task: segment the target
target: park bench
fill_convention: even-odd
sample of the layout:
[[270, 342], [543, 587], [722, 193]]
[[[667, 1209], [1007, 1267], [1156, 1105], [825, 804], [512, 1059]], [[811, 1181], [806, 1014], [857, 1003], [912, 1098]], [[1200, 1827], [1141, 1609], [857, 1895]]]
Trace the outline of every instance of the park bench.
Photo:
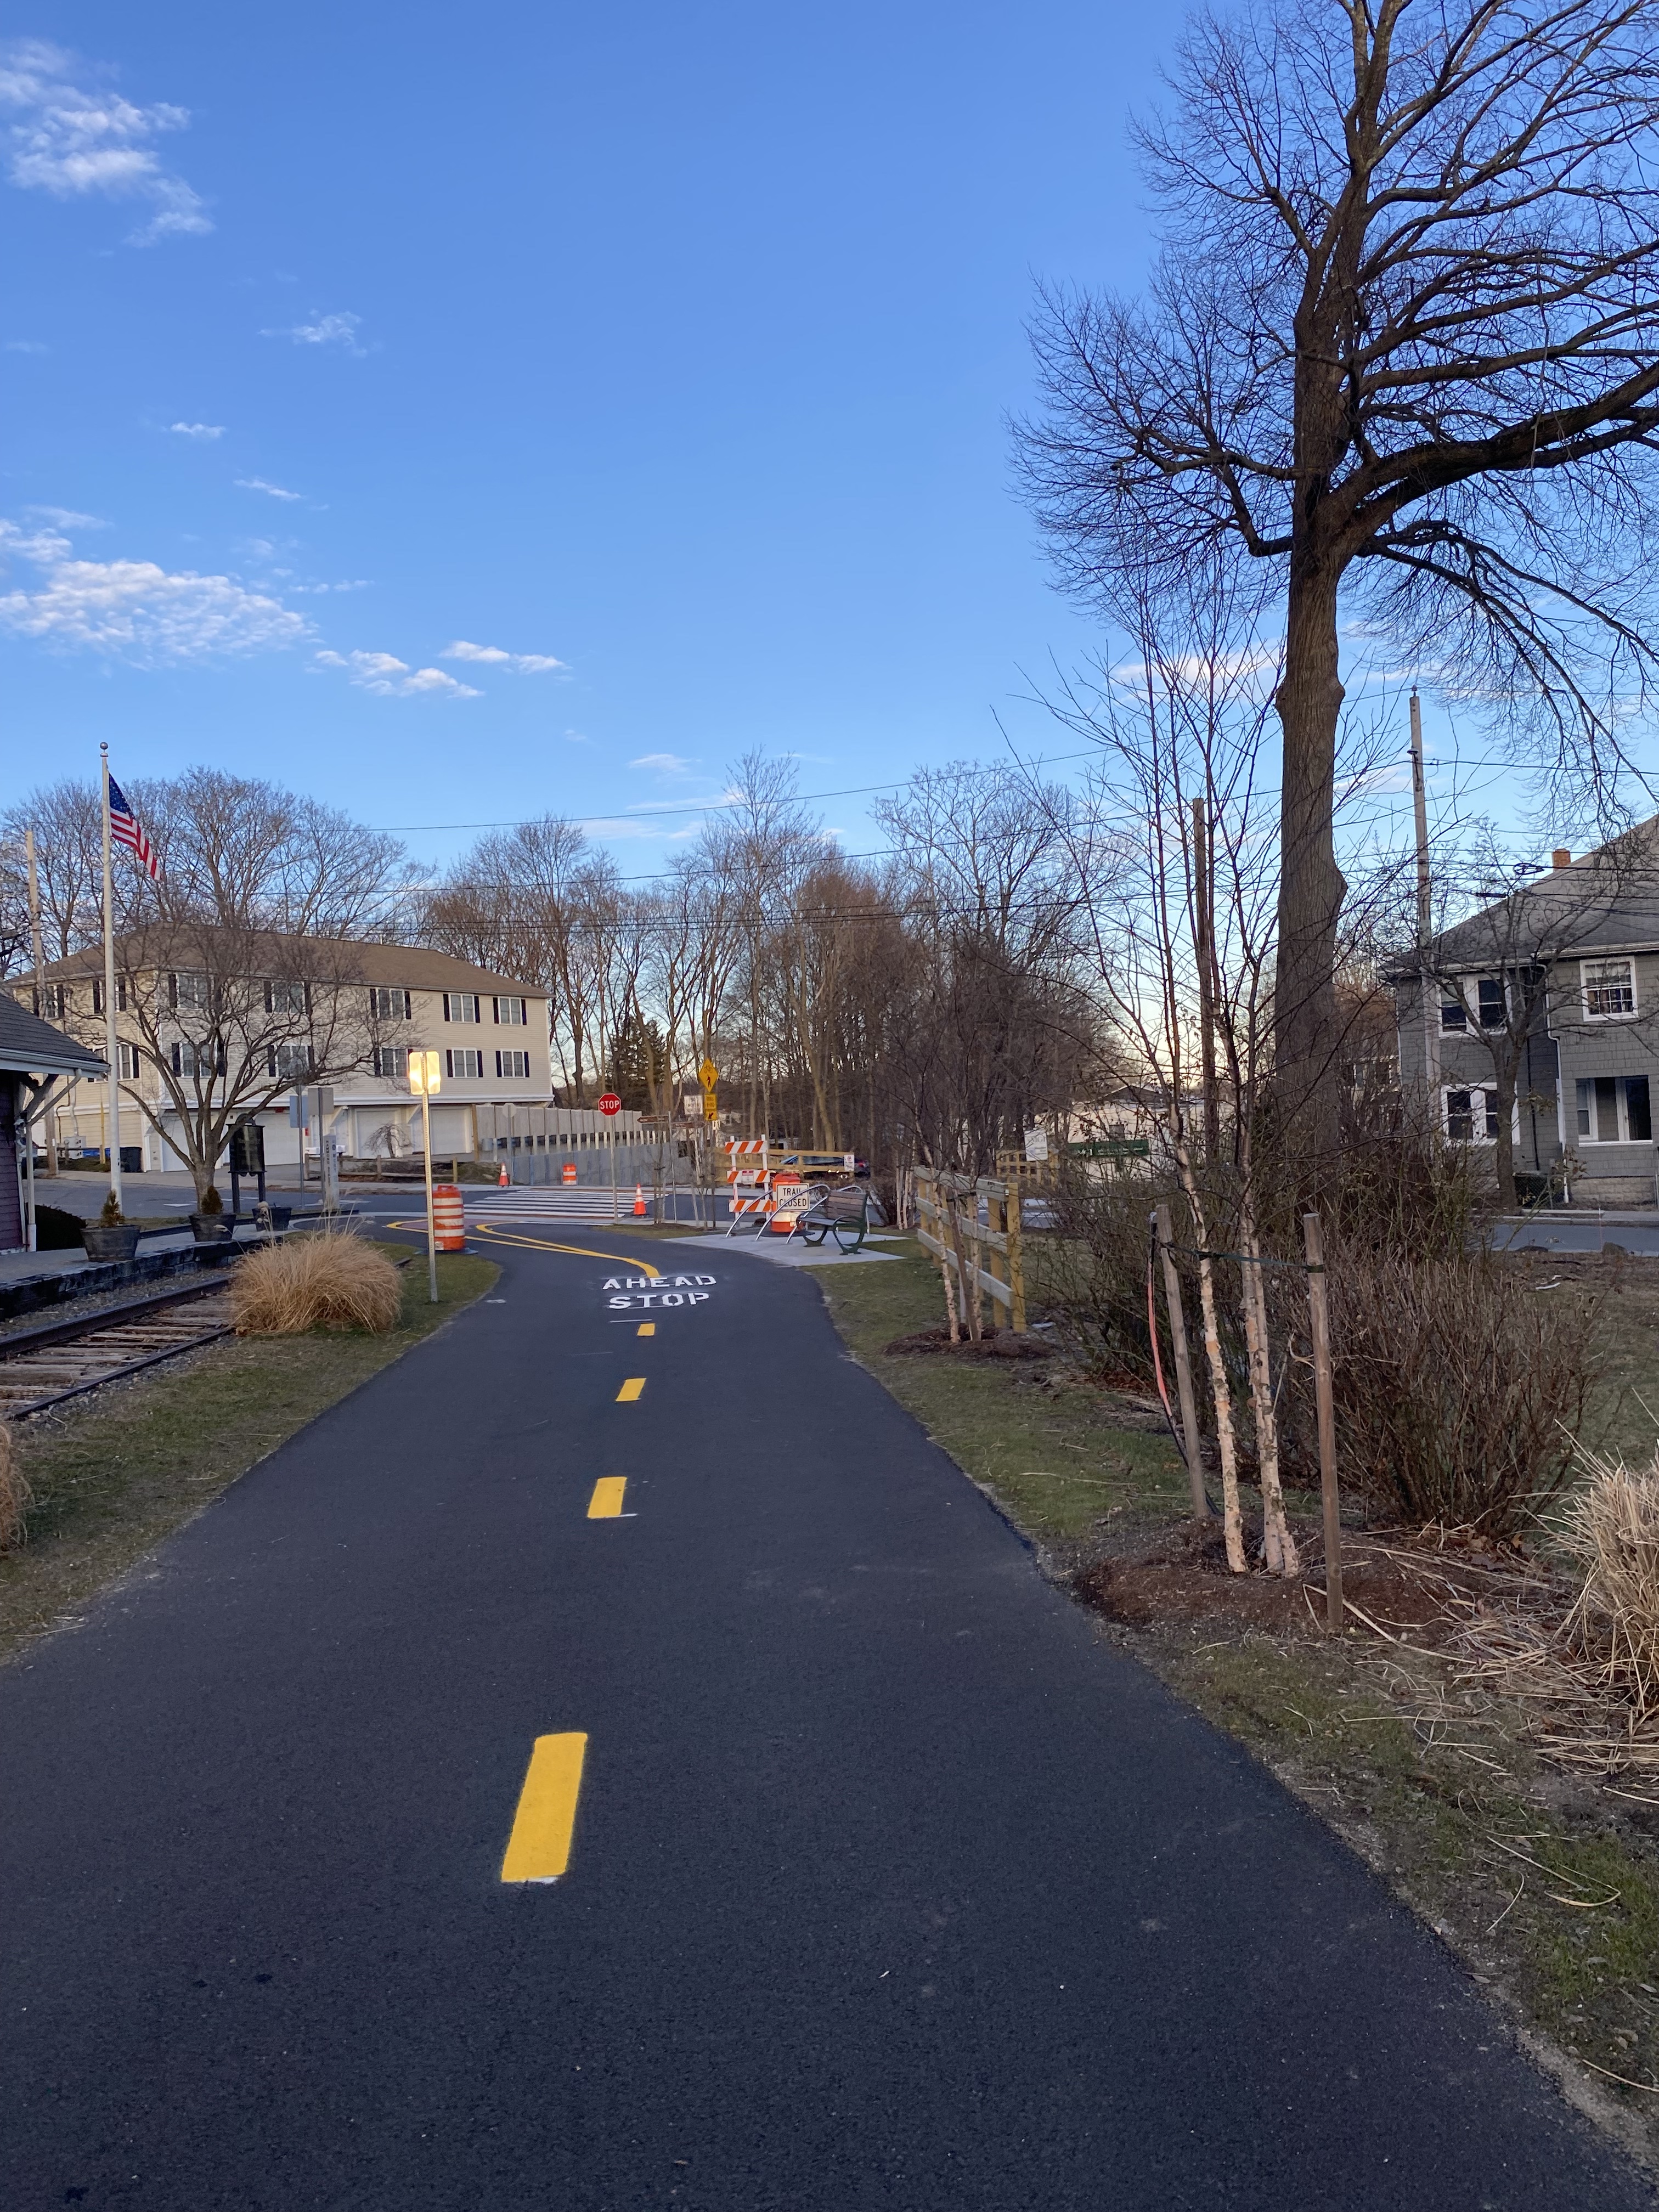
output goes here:
[[886, 1217], [875, 1192], [854, 1182], [823, 1191], [794, 1222], [791, 1233], [801, 1236], [810, 1245], [819, 1246], [830, 1236], [843, 1253], [855, 1252], [863, 1243], [869, 1227], [884, 1225]]

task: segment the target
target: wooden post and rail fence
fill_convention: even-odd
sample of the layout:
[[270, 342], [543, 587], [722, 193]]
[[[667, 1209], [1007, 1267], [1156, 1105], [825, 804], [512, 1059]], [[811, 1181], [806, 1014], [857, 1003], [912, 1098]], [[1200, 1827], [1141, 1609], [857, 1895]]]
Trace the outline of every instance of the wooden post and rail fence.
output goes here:
[[[1026, 1330], [1026, 1311], [1018, 1188], [1009, 1182], [917, 1167], [914, 1176], [919, 1241], [935, 1256], [956, 1289], [957, 1308], [972, 1341], [983, 1336], [985, 1297], [1006, 1310], [1006, 1325], [1018, 1334]], [[980, 1222], [981, 1200], [985, 1202], [987, 1220]]]

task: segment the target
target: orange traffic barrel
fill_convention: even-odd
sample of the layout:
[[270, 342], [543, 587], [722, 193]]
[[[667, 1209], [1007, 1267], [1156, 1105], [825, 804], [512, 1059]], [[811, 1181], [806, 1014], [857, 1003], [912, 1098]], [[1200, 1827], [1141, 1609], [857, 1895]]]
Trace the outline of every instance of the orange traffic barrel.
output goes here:
[[792, 1231], [796, 1216], [807, 1209], [811, 1197], [799, 1176], [781, 1172], [772, 1176], [773, 1215], [767, 1226], [774, 1233], [787, 1235]]
[[577, 1181], [577, 1170], [574, 1161], [566, 1161], [563, 1164], [562, 1171], [562, 1182], [567, 1186], [574, 1186]]
[[433, 1187], [434, 1238], [437, 1249], [447, 1252], [459, 1252], [465, 1249], [465, 1236], [463, 1197], [459, 1186], [439, 1182]]

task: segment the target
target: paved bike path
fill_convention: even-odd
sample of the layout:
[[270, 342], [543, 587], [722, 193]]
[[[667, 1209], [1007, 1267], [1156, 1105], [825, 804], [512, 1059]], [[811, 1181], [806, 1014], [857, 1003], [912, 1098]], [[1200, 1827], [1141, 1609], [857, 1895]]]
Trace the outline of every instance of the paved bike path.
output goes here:
[[[584, 1231], [580, 1243], [714, 1279], [701, 1304], [613, 1309], [629, 1265], [497, 1242], [502, 1302], [477, 1305], [274, 1454], [88, 1615], [0, 1676], [0, 2135], [5, 2211], [267, 2212], [1064, 2212], [1064, 2208], [1620, 2208], [1650, 2203], [1646, 2189], [1515, 2052], [1452, 1959], [1241, 1751], [1180, 1707], [1036, 1573], [1025, 1547], [910, 1419], [842, 1352], [813, 1283], [732, 1250]], [[502, 1884], [501, 1862], [534, 1740], [565, 1730], [589, 1738], [568, 1873], [551, 1885]], [[586, 1518], [594, 1480], [625, 1475], [625, 1519]]]

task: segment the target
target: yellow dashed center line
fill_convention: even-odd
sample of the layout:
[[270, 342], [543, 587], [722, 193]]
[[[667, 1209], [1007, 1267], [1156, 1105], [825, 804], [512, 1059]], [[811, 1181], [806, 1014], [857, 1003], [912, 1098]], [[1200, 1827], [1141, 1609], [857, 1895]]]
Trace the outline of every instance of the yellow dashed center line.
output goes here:
[[568, 1868], [587, 1737], [584, 1733], [548, 1735], [536, 1739], [501, 1870], [501, 1882], [551, 1882], [564, 1874]]
[[633, 1402], [640, 1398], [646, 1386], [646, 1377], [632, 1377], [625, 1380], [617, 1394], [617, 1402]]
[[654, 1335], [655, 1325], [654, 1322], [646, 1322], [638, 1325], [637, 1334], [641, 1337], [651, 1337]]
[[595, 1484], [586, 1517], [594, 1519], [621, 1516], [627, 1478], [613, 1477], [599, 1478]]

